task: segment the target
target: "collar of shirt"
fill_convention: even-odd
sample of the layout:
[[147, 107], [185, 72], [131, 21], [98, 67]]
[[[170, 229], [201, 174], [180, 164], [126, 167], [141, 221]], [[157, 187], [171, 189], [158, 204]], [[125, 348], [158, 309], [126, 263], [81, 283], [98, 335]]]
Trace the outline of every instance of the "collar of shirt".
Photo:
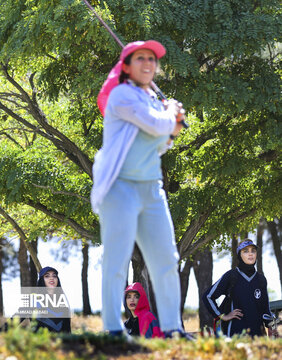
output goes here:
[[157, 96], [155, 92], [150, 88], [149, 88], [146, 90], [143, 89], [139, 87], [138, 86], [133, 80], [129, 79], [127, 79], [127, 83], [133, 86], [138, 88], [148, 94], [151, 98], [155, 100], [156, 98], [157, 100]]

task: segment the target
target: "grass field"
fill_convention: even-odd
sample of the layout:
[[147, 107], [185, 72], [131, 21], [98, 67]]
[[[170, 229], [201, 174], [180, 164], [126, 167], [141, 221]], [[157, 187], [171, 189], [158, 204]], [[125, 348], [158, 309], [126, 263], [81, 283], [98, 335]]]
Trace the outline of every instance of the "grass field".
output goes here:
[[[93, 315], [86, 317], [75, 315], [73, 315], [71, 324], [72, 328], [73, 331], [82, 329], [85, 331], [98, 332], [102, 331], [102, 322], [101, 317], [97, 315]], [[185, 313], [183, 317], [185, 330], [188, 332], [197, 332], [199, 329], [199, 319], [197, 313], [198, 312], [193, 312], [189, 313]]]
[[[0, 360], [126, 360], [199, 360], [203, 359], [212, 360], [282, 360], [282, 339], [271, 339], [267, 337], [255, 338], [253, 339], [247, 336], [228, 338], [216, 338], [209, 336], [197, 336], [194, 341], [188, 341], [184, 339], [147, 339], [137, 338], [130, 342], [124, 339], [112, 338], [102, 332], [102, 322], [100, 316], [92, 316], [84, 317], [76, 315], [72, 317], [72, 334], [57, 335], [45, 331], [35, 334], [29, 330], [18, 326], [9, 329], [8, 333], [0, 333]], [[186, 314], [184, 322], [186, 331], [197, 332], [199, 323], [196, 315]]]

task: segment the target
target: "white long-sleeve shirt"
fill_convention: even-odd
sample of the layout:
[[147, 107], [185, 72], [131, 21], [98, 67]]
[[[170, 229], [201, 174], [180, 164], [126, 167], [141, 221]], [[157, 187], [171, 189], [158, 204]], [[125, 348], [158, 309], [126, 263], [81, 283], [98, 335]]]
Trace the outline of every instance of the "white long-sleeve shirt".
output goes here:
[[[93, 167], [93, 176], [94, 182], [91, 193], [91, 204], [94, 212], [99, 213], [99, 206], [102, 202], [105, 196], [118, 176], [127, 154], [140, 128], [141, 129], [151, 135], [156, 136], [170, 135], [174, 129], [176, 121], [174, 114], [170, 111], [166, 110], [161, 102], [156, 98], [156, 94], [151, 90], [148, 92], [130, 83], [125, 83], [119, 85], [112, 90], [109, 97], [105, 113], [103, 137], [103, 145], [96, 155]], [[169, 148], [167, 147], [161, 151], [161, 155]]]

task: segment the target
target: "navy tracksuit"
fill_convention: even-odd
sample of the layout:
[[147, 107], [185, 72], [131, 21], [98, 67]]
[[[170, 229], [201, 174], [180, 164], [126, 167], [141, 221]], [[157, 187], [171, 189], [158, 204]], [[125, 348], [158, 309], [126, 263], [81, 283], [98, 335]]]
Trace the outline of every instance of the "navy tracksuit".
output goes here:
[[[236, 281], [231, 292], [231, 308], [229, 311], [236, 309], [242, 310], [243, 316], [241, 320], [237, 319], [233, 319], [228, 322], [228, 327], [225, 335], [230, 336], [234, 334], [240, 334], [245, 328], [252, 337], [256, 335], [260, 336], [264, 335], [264, 327], [263, 314], [271, 314], [269, 306], [269, 302], [267, 290], [267, 282], [264, 276], [256, 272], [250, 277], [249, 277], [238, 268], [235, 268], [238, 272]], [[202, 298], [205, 305], [210, 313], [216, 318], [222, 313], [219, 308], [215, 300], [222, 295], [227, 295], [230, 287], [231, 272], [235, 270], [229, 270], [213, 285], [205, 292]], [[266, 321], [264, 325], [268, 325]]]

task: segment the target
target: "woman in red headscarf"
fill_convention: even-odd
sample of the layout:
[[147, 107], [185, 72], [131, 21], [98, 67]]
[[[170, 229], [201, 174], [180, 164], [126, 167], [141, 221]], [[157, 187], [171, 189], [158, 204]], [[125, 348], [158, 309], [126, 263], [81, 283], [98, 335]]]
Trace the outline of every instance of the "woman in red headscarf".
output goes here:
[[145, 338], [164, 337], [164, 334], [160, 331], [159, 323], [156, 317], [150, 310], [149, 302], [144, 289], [140, 283], [136, 282], [128, 286], [125, 291], [125, 308], [126, 312], [130, 314], [129, 319], [125, 321], [124, 325], [129, 335], [136, 336], [144, 336]]

